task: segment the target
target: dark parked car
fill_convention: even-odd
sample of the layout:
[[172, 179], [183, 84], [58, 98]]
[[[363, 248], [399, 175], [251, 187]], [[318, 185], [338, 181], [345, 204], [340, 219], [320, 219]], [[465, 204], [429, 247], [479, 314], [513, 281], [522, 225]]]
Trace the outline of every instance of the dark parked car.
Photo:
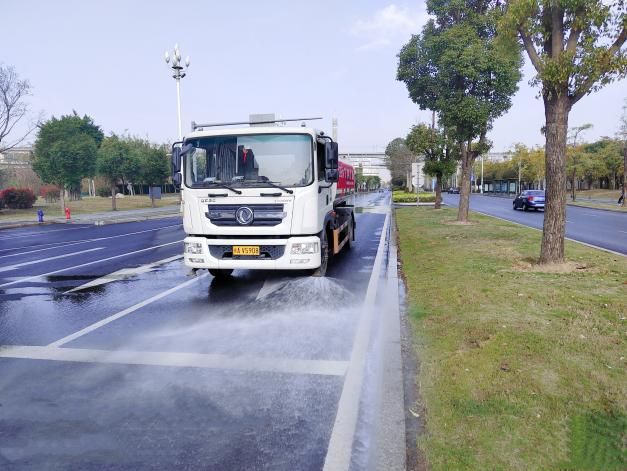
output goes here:
[[525, 211], [532, 209], [538, 210], [539, 209], [544, 209], [545, 203], [545, 192], [542, 190], [527, 190], [521, 192], [513, 201], [513, 210], [522, 209]]
[[459, 194], [460, 192], [460, 188], [458, 187], [451, 187], [448, 189], [448, 193], [451, 194]]

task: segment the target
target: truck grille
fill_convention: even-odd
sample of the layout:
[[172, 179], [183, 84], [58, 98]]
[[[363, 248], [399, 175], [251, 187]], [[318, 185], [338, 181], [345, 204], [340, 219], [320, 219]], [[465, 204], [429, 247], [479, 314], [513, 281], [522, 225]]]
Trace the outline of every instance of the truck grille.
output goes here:
[[232, 251], [232, 245], [209, 245], [209, 250], [212, 257], [219, 259], [250, 260], [275, 260], [283, 256], [285, 249], [285, 245], [260, 245], [260, 256], [233, 256]]
[[[208, 205], [208, 210], [205, 214], [212, 224], [219, 226], [275, 226], [280, 224], [285, 217], [284, 206], [280, 204], [238, 204], [236, 205]], [[252, 221], [248, 224], [242, 224], [237, 220], [236, 215], [237, 211], [243, 207], [247, 207], [252, 211], [253, 215]]]

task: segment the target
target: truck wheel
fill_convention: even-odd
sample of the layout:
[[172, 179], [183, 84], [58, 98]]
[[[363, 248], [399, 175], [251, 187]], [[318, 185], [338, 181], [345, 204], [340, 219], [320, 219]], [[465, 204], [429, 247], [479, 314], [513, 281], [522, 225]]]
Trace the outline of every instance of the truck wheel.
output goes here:
[[353, 245], [354, 231], [355, 227], [354, 220], [352, 216], [351, 215], [350, 222], [348, 228], [348, 240], [345, 246], [350, 250]]
[[329, 253], [328, 238], [326, 229], [322, 231], [320, 238], [321, 262], [321, 266], [314, 270], [312, 276], [319, 277], [324, 277], [326, 274], [328, 263], [329, 257]]
[[209, 273], [215, 278], [220, 279], [224, 279], [230, 277], [233, 271], [233, 269], [208, 269]]

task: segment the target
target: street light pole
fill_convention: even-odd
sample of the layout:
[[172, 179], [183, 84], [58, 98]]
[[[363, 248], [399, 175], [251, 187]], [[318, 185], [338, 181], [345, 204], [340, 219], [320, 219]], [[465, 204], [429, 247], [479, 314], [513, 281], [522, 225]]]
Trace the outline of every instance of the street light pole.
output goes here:
[[484, 157], [485, 156], [481, 155], [481, 186], [480, 193], [483, 194], [484, 192]]
[[178, 140], [182, 139], [181, 115], [180, 92], [180, 80], [186, 76], [185, 70], [190, 66], [190, 59], [187, 55], [183, 66], [182, 57], [178, 45], [175, 45], [173, 53], [171, 58], [168, 51], [165, 52], [165, 60], [166, 64], [170, 64], [170, 59], [172, 59], [172, 65], [169, 66], [173, 72], [172, 76], [176, 82], [177, 104]]

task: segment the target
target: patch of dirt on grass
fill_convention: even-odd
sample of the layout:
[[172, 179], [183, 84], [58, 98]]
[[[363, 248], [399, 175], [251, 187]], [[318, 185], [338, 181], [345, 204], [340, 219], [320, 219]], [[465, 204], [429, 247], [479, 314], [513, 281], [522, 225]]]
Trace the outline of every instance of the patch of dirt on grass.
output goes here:
[[600, 271], [596, 267], [587, 265], [583, 263], [568, 261], [563, 263], [553, 264], [540, 264], [536, 262], [531, 262], [527, 259], [517, 260], [514, 264], [514, 269], [518, 271], [540, 273], [565, 274], [581, 272], [596, 272]]
[[464, 221], [450, 220], [445, 220], [447, 221], [443, 221], [443, 224], [447, 225], [451, 225], [470, 226], [476, 225], [479, 223], [472, 221], [468, 221], [462, 222]]

